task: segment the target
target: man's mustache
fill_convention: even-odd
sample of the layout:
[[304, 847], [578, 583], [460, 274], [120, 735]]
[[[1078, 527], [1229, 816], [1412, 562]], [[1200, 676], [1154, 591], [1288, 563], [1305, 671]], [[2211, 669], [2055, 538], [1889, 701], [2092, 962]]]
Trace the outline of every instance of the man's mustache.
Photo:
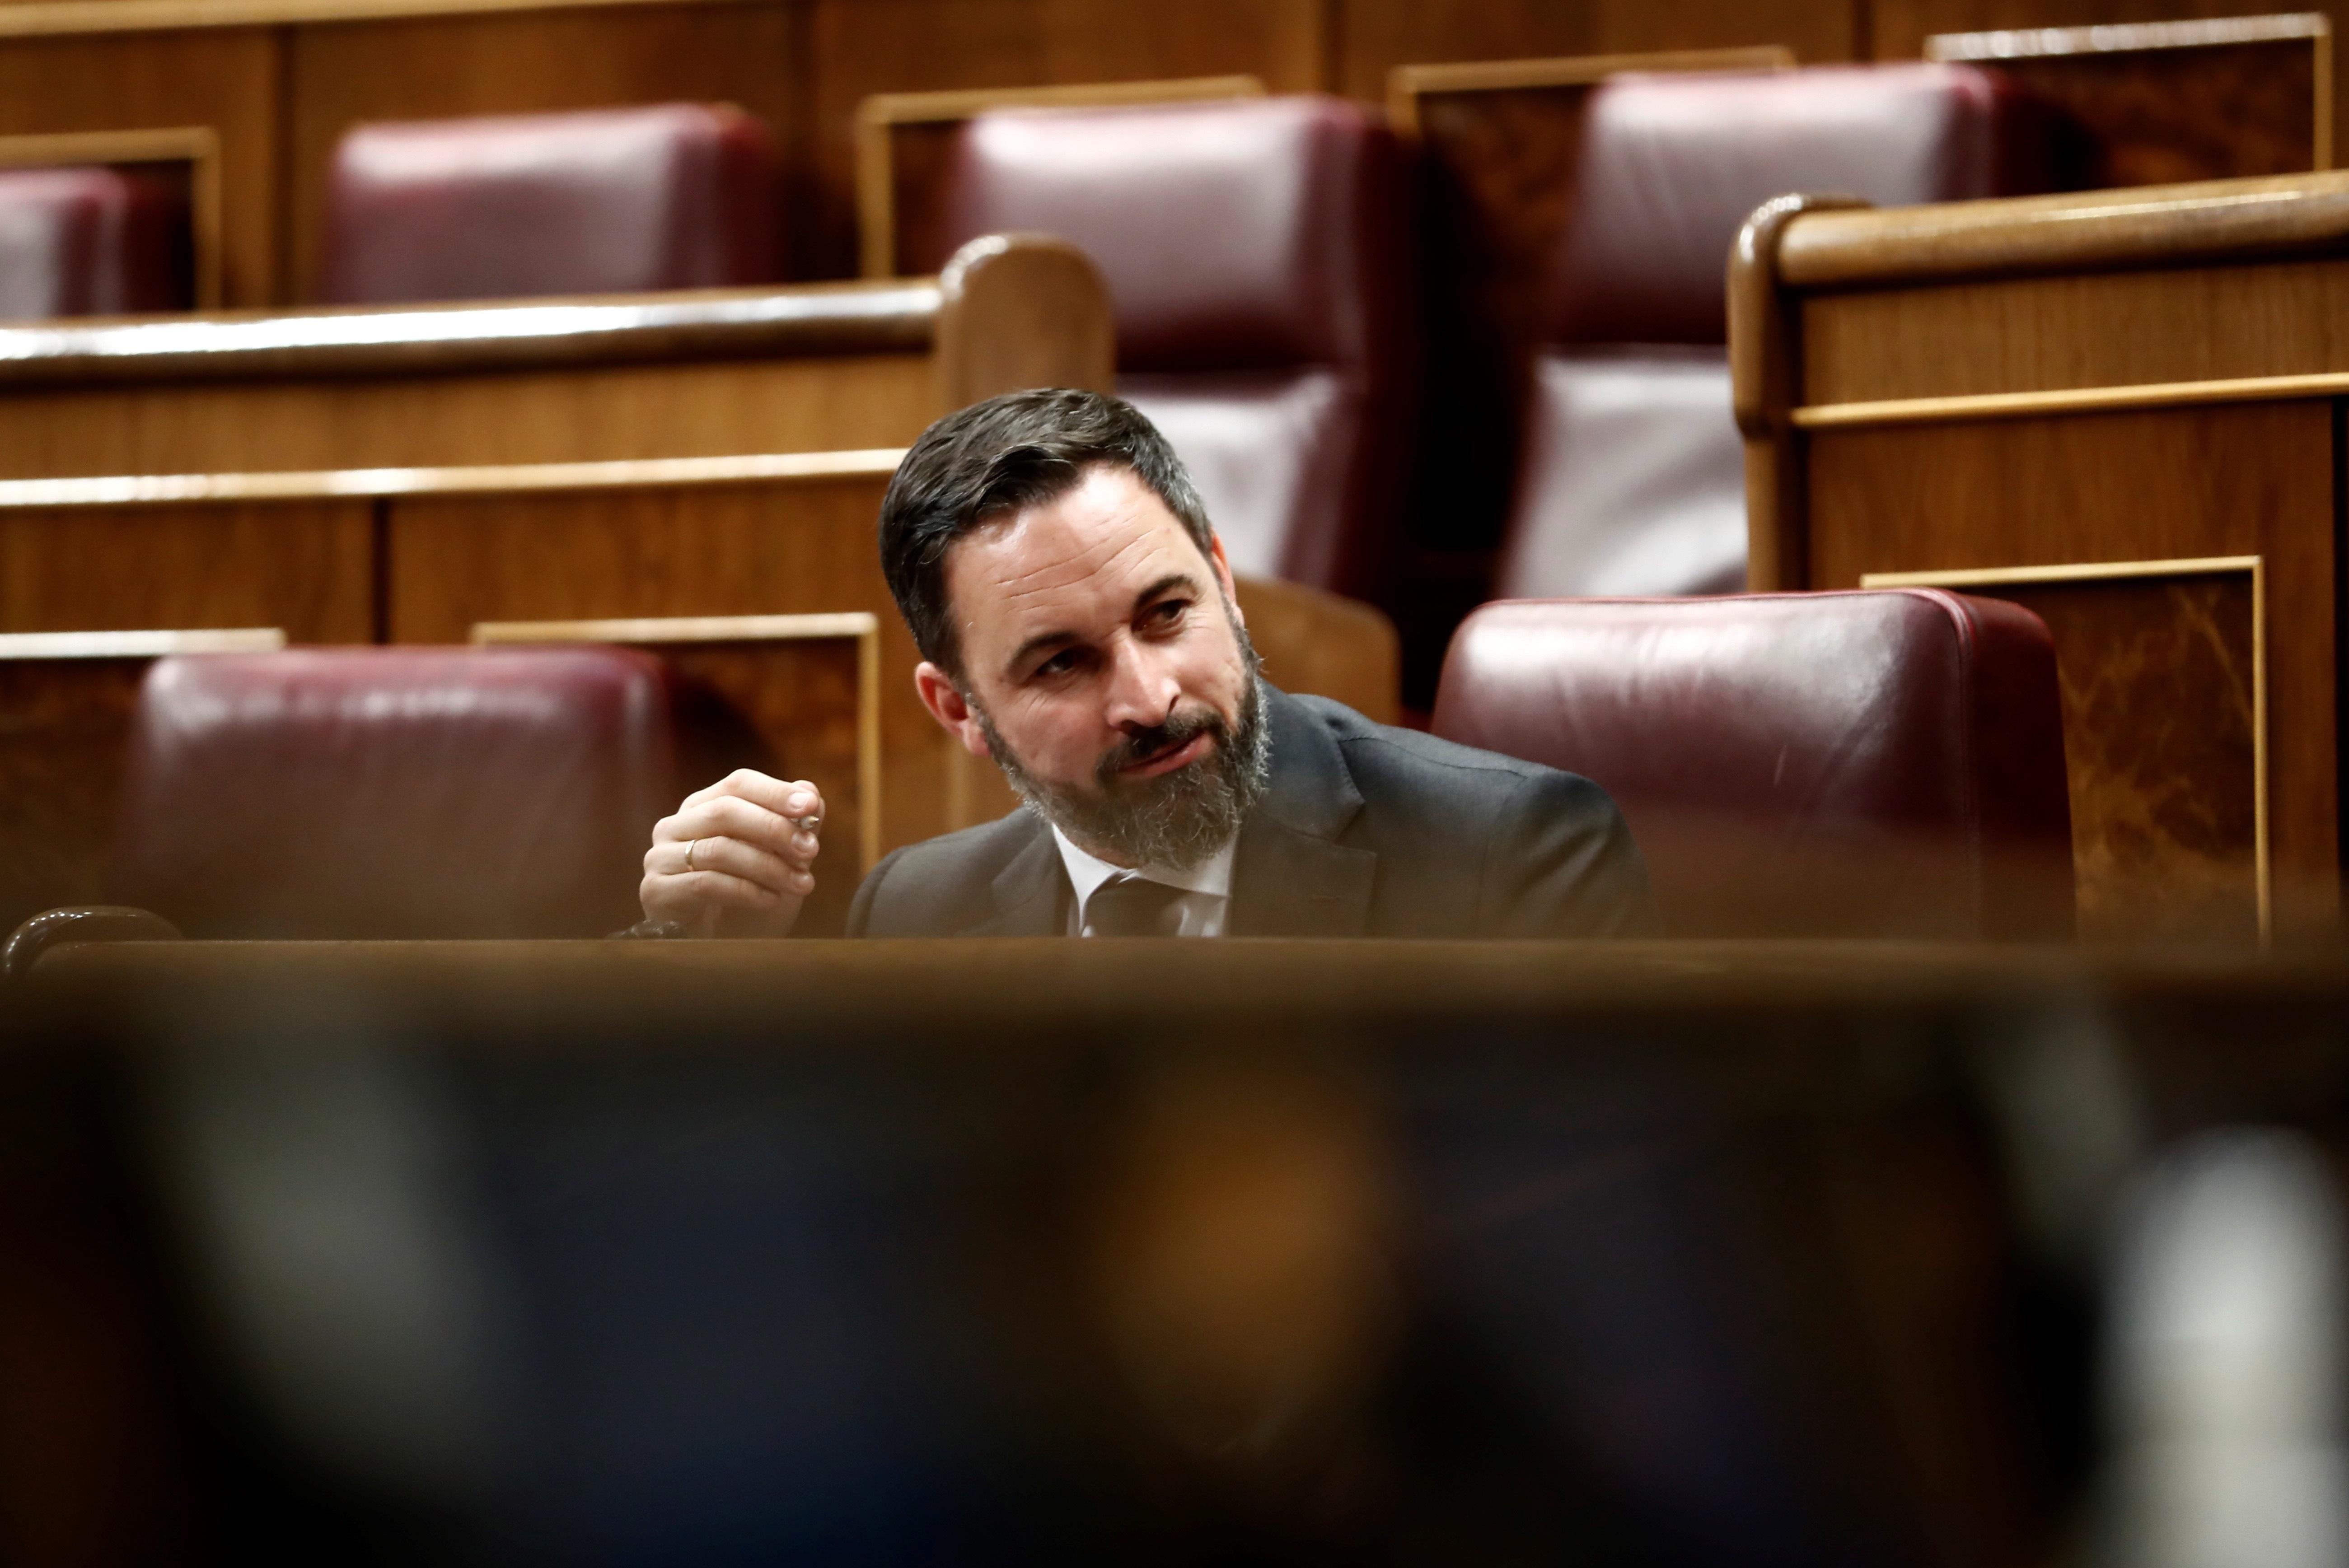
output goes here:
[[1096, 768], [1097, 781], [1105, 791], [1119, 787], [1123, 770], [1184, 746], [1203, 732], [1212, 734], [1219, 750], [1229, 748], [1229, 726], [1210, 708], [1172, 715], [1165, 723], [1132, 733], [1103, 755]]

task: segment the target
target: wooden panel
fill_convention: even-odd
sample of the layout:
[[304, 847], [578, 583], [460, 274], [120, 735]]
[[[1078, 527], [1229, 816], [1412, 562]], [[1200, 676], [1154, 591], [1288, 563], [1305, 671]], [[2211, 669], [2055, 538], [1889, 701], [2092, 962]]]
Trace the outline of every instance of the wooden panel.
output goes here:
[[1927, 41], [1927, 57], [1989, 64], [2044, 101], [2060, 106], [2067, 136], [2056, 184], [2070, 188], [2130, 186], [2304, 171], [2327, 167], [2330, 151], [2330, 33], [2322, 16], [2289, 15], [2122, 27], [2054, 29], [1936, 36]]
[[363, 121], [543, 111], [670, 101], [731, 102], [769, 123], [788, 161], [792, 74], [790, 7], [764, 0], [740, 4], [672, 5], [308, 26], [291, 32], [287, 237], [291, 299], [316, 298], [329, 161], [344, 131]]
[[0, 510], [0, 631], [16, 632], [279, 625], [294, 642], [366, 643], [373, 638], [371, 503], [355, 500], [268, 505], [224, 504], [101, 510]]
[[1787, 46], [1806, 64], [1854, 58], [1854, 8], [1806, 0], [1762, 0], [1756, 5], [1717, 0], [1667, 5], [1618, 0], [1568, 5], [1550, 0], [1340, 0], [1333, 45], [1338, 57], [1331, 88], [1350, 96], [1375, 100], [1382, 95], [1389, 72], [1400, 65], [1775, 45]]
[[1378, 723], [1393, 724], [1400, 718], [1400, 652], [1395, 626], [1375, 607], [1305, 586], [1272, 580], [1239, 578], [1234, 586], [1250, 638], [1263, 661], [1266, 679], [1284, 690], [1328, 696], [1350, 706]]
[[908, 445], [934, 416], [932, 366], [927, 356], [905, 356], [619, 366], [500, 375], [327, 381], [259, 381], [79, 389], [0, 397], [0, 477], [165, 473], [586, 460]]
[[872, 535], [885, 476], [829, 481], [543, 495], [402, 499], [390, 503], [389, 630], [394, 642], [462, 642], [477, 623], [613, 617], [870, 612], [883, 623], [881, 659], [884, 851], [947, 830], [958, 753], [917, 700], [912, 680], [917, 656], [881, 577]]
[[276, 135], [281, 75], [278, 36], [266, 29], [0, 40], [0, 135], [207, 127], [218, 137], [220, 181], [220, 298], [229, 305], [263, 305], [277, 301], [278, 169]]
[[[1809, 438], [1811, 586], [1854, 587], [1864, 573], [2259, 554], [2266, 560], [2271, 823], [2277, 931], [2288, 934], [2333, 918], [2339, 888], [2331, 408], [2320, 402], [1824, 432]], [[2147, 603], [2184, 616], [2196, 606], [2139, 598], [2063, 610], [2098, 630], [2106, 659], [2072, 674], [2075, 682], [2167, 678], [2120, 665], [2133, 638], [2139, 653], [2174, 657], [2173, 629], [2189, 624], [2223, 651], [2230, 635], [2219, 622], [2174, 621], [2158, 631]], [[2167, 733], [2172, 724], [2204, 717], [2213, 693], [2189, 715], [2175, 704], [2129, 702], [2104, 732], [2075, 743], [2094, 746], [2120, 778], [2168, 765], [2192, 749]], [[2206, 804], [2235, 789], [2232, 774], [2195, 787]]]
[[874, 93], [1253, 75], [1274, 92], [1311, 91], [1322, 83], [1322, 0], [1195, 0], [1181, 5], [1134, 5], [1120, 0], [810, 0], [809, 88], [815, 141], [800, 170], [802, 201], [794, 209], [794, 276], [854, 276], [858, 267], [855, 225], [854, 127], [857, 105]]
[[130, 717], [150, 659], [0, 660], [0, 931], [46, 908], [102, 902], [107, 857], [121, 787]]
[[1802, 301], [1804, 402], [1817, 404], [2349, 370], [2349, 273], [2333, 261], [2292, 260], [1947, 284], [1937, 287], [1804, 294]]

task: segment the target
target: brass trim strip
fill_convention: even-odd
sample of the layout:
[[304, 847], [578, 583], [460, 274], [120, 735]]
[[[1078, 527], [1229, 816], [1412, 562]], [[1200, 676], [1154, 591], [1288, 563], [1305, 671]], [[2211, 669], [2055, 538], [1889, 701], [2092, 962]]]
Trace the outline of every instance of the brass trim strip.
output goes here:
[[1951, 588], [2248, 573], [2252, 585], [2252, 696], [2255, 882], [2259, 934], [2263, 947], [2272, 940], [2272, 877], [2270, 841], [2270, 767], [2264, 557], [2253, 555], [1862, 574], [1862, 588], [1923, 587]]
[[654, 648], [673, 645], [719, 642], [771, 642], [854, 639], [857, 645], [857, 791], [860, 872], [868, 872], [881, 856], [882, 802], [880, 620], [866, 611], [827, 614], [730, 616], [646, 617], [564, 621], [476, 623], [471, 630], [470, 643], [481, 646], [533, 644], [595, 642]]
[[832, 451], [586, 462], [0, 480], [0, 511], [366, 499], [386, 497], [571, 492], [646, 488], [805, 482], [859, 478], [885, 479], [893, 474], [904, 454], [902, 448]]
[[2302, 375], [1812, 405], [1793, 409], [1790, 419], [1798, 429], [1826, 430], [2005, 418], [2325, 397], [2349, 394], [2349, 371]]
[[[709, 5], [713, 0], [36, 0], [33, 3], [0, 6], [0, 38], [216, 29], [288, 25], [322, 25], [397, 19], [608, 8], [617, 6]], [[714, 0], [720, 4], [776, 3], [772, 0]]]
[[[996, 108], [1115, 107], [1187, 101], [1262, 98], [1268, 93], [1263, 80], [1250, 74], [1202, 77], [870, 95], [859, 102], [854, 126], [854, 183], [858, 222], [860, 276], [872, 281], [896, 276], [895, 175], [891, 132], [895, 125], [949, 123]], [[98, 0], [102, 4], [122, 4], [129, 0]]]
[[1925, 40], [1923, 57], [1935, 62], [1994, 62], [2008, 59], [2218, 46], [2330, 36], [2330, 20], [2323, 13], [2298, 13], [2166, 22], [1983, 31], [1934, 35]]
[[287, 645], [283, 628], [96, 631], [0, 634], [0, 661], [145, 658], [187, 654], [278, 652]]
[[1389, 72], [1386, 100], [1390, 122], [1399, 135], [1410, 139], [1420, 135], [1419, 98], [1430, 95], [1594, 85], [1609, 76], [1629, 71], [1671, 71], [1793, 69], [1799, 63], [1791, 48], [1775, 45], [1696, 50], [1397, 66]]

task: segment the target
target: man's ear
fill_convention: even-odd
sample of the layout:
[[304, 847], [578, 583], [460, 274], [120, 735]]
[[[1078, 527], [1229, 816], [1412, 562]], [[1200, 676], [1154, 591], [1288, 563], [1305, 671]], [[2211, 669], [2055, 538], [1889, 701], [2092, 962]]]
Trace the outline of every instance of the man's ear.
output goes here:
[[1245, 615], [1239, 605], [1233, 577], [1220, 534], [1211, 531], [1209, 556], [1226, 602], [1231, 607], [1233, 616], [1241, 625], [1245, 626]]
[[955, 681], [942, 668], [926, 660], [918, 665], [914, 676], [917, 692], [926, 707], [942, 727], [957, 738], [973, 757], [983, 758], [991, 758], [991, 750], [976, 714]]

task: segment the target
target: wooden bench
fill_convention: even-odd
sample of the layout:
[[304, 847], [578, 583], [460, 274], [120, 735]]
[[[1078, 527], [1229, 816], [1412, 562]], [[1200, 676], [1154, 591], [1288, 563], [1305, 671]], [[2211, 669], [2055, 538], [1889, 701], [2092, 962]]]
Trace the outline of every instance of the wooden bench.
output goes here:
[[2050, 623], [2062, 675], [2084, 936], [2088, 937], [2327, 930], [2338, 917], [2341, 869], [2342, 479], [2349, 379], [2349, 174], [2311, 174], [1874, 212], [1793, 197], [1764, 207], [1748, 225], [1732, 269], [1732, 355], [1738, 417], [1746, 438], [1752, 583], [1759, 590], [1930, 583], [2018, 599]]

